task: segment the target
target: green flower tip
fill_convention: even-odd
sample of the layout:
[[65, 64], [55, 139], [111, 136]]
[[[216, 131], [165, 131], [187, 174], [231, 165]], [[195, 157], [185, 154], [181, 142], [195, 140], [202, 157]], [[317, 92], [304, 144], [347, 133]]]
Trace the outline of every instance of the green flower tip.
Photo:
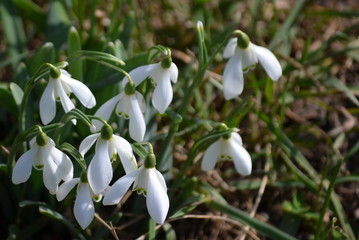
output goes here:
[[129, 81], [125, 86], [124, 91], [125, 89], [125, 94], [128, 95], [133, 95], [135, 92], [135, 87], [136, 87], [133, 81]]
[[81, 173], [80, 179], [81, 183], [87, 183], [88, 181], [87, 177], [87, 173], [85, 171]]
[[237, 46], [242, 49], [246, 49], [249, 46], [250, 40], [247, 34], [239, 30], [237, 30], [233, 32], [233, 36], [236, 37], [237, 37]]
[[170, 67], [172, 63], [172, 58], [169, 56], [165, 57], [161, 62], [161, 67], [166, 69], [170, 68]]
[[50, 74], [51, 78], [56, 79], [58, 79], [61, 75], [61, 71], [56, 67], [52, 65], [50, 65]]
[[105, 124], [101, 129], [101, 138], [105, 140], [109, 140], [111, 139], [113, 134], [113, 130], [111, 126], [107, 124]]
[[146, 158], [144, 163], [144, 167], [148, 169], [153, 168], [155, 167], [156, 163], [156, 158], [154, 154], [153, 153], [149, 153]]
[[37, 136], [36, 139], [36, 143], [40, 146], [44, 146], [46, 145], [48, 141], [48, 137], [47, 136], [44, 132], [40, 132]]

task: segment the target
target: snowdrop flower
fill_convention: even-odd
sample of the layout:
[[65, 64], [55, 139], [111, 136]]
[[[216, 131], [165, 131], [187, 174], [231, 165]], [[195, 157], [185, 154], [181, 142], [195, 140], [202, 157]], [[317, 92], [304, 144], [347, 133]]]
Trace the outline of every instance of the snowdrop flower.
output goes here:
[[169, 207], [169, 199], [167, 193], [167, 189], [165, 181], [162, 175], [155, 167], [155, 157], [153, 153], [150, 153], [147, 157], [143, 166], [136, 170], [122, 177], [113, 184], [106, 192], [104, 196], [103, 203], [105, 205], [111, 205], [118, 204], [121, 200], [133, 182], [133, 190], [138, 192], [139, 194], [143, 194], [146, 198], [147, 209], [151, 217], [159, 224], [163, 224], [167, 215]]
[[282, 70], [280, 64], [277, 59], [272, 52], [267, 49], [263, 47], [258, 46], [250, 42], [248, 35], [238, 30], [233, 33], [237, 36], [231, 39], [225, 48], [224, 53], [224, 58], [230, 58], [228, 62], [225, 67], [223, 75], [223, 83], [224, 95], [227, 100], [231, 99], [241, 94], [243, 90], [243, 72], [245, 73], [251, 69], [253, 69], [258, 61], [259, 61], [264, 68], [266, 72], [273, 81], [277, 81], [282, 74]]
[[250, 175], [252, 167], [252, 163], [251, 158], [249, 154], [243, 146], [242, 140], [239, 134], [233, 131], [229, 136], [222, 137], [215, 142], [211, 145], [209, 147], [206, 151], [203, 158], [201, 165], [201, 169], [206, 171], [207, 170], [213, 170], [216, 162], [223, 160], [232, 160], [238, 173], [245, 175]]
[[54, 141], [50, 138], [44, 133], [40, 132], [37, 136], [30, 149], [22, 155], [16, 163], [13, 169], [12, 180], [13, 184], [19, 184], [27, 181], [31, 175], [32, 167], [38, 170], [43, 170], [43, 179], [45, 187], [49, 190], [51, 194], [55, 194], [58, 190], [58, 185], [61, 180], [67, 181], [73, 177], [73, 165], [71, 161], [68, 156], [56, 148]]
[[[178, 69], [176, 65], [172, 61], [170, 54], [167, 55], [161, 62], [138, 67], [129, 72], [129, 74], [135, 85], [136, 86], [140, 84], [144, 80], [147, 78], [151, 78], [152, 82], [155, 87], [154, 92], [152, 98], [152, 103], [159, 113], [163, 114], [171, 102], [173, 97], [173, 92], [171, 82], [176, 83], [178, 78]], [[124, 87], [127, 83], [129, 78], [125, 77], [122, 82]]]
[[73, 79], [69, 73], [62, 69], [60, 71], [57, 67], [52, 66], [50, 73], [50, 79], [40, 100], [40, 117], [43, 124], [46, 125], [51, 122], [54, 118], [56, 114], [56, 100], [60, 101], [62, 105], [65, 112], [69, 112], [71, 110], [75, 107], [69, 96], [72, 92], [86, 108], [91, 108], [96, 105], [96, 101], [92, 93], [86, 85], [81, 82], [77, 80]]
[[[143, 141], [146, 130], [146, 125], [144, 117], [144, 113], [146, 109], [145, 103], [142, 94], [135, 90], [135, 86], [129, 82], [125, 87], [125, 92], [118, 95], [110, 99], [99, 108], [95, 114], [97, 116], [107, 121], [108, 121], [112, 113], [115, 109], [116, 114], [120, 117], [124, 117], [125, 119], [129, 119], [129, 133], [131, 138], [138, 142]], [[98, 130], [103, 124], [99, 120], [94, 120], [93, 123]]]
[[113, 134], [112, 128], [106, 123], [102, 128], [100, 133], [96, 133], [89, 136], [84, 139], [81, 143], [79, 149], [80, 153], [83, 155], [90, 149], [92, 145], [96, 142], [95, 153], [89, 165], [88, 170], [88, 181], [95, 194], [98, 194], [104, 191], [108, 186], [113, 176], [113, 171], [111, 163], [111, 160], [115, 160], [118, 154], [121, 162], [126, 173], [129, 173], [137, 169], [137, 163], [134, 155], [133, 154], [131, 146], [128, 141], [121, 137]]
[[74, 206], [74, 215], [77, 221], [80, 225], [82, 229], [85, 229], [92, 221], [94, 217], [95, 209], [93, 201], [98, 202], [101, 200], [102, 196], [101, 194], [96, 195], [91, 188], [87, 181], [86, 173], [82, 173], [81, 178], [74, 178], [61, 184], [57, 193], [56, 197], [58, 201], [62, 201], [77, 184], [76, 198]]

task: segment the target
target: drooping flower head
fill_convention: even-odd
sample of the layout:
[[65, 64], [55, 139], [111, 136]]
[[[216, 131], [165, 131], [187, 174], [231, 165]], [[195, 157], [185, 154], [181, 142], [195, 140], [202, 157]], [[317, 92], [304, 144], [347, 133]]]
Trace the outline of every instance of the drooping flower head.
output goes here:
[[247, 151], [243, 146], [242, 140], [240, 136], [237, 132], [233, 132], [229, 134], [219, 138], [219, 139], [208, 147], [204, 154], [201, 165], [201, 169], [206, 171], [209, 170], [213, 170], [217, 162], [220, 161], [230, 160], [234, 162], [234, 165], [238, 173], [242, 175], [250, 175], [252, 168], [252, 163], [250, 155]]
[[105, 190], [108, 186], [113, 176], [113, 171], [111, 163], [111, 160], [115, 160], [119, 156], [124, 169], [127, 174], [137, 169], [137, 163], [134, 155], [133, 154], [131, 146], [128, 141], [121, 137], [113, 134], [112, 128], [106, 123], [102, 128], [100, 133], [96, 133], [89, 136], [84, 139], [81, 143], [79, 149], [80, 153], [84, 156], [89, 149], [96, 141], [95, 153], [89, 165], [88, 170], [88, 177], [87, 175], [88, 182], [92, 189], [95, 194], [99, 194]]
[[61, 184], [57, 193], [56, 197], [58, 201], [62, 201], [77, 184], [76, 198], [73, 211], [74, 211], [74, 215], [77, 221], [80, 225], [83, 230], [88, 227], [92, 221], [94, 217], [95, 212], [95, 208], [93, 202], [93, 201], [98, 202], [102, 199], [102, 194], [95, 194], [92, 189], [87, 180], [87, 176], [86, 172], [83, 172], [80, 178], [74, 178], [65, 182]]
[[[161, 114], [164, 113], [167, 108], [171, 102], [173, 98], [173, 92], [171, 82], [176, 83], [178, 78], [178, 69], [176, 65], [172, 62], [171, 53], [169, 49], [165, 51], [165, 57], [158, 63], [141, 66], [134, 69], [129, 72], [130, 76], [136, 87], [147, 78], [151, 78], [152, 83], [155, 87], [152, 98], [152, 104]], [[122, 82], [123, 86], [125, 86], [129, 80], [125, 76]]]
[[224, 58], [229, 58], [224, 70], [223, 77], [223, 83], [224, 95], [227, 100], [234, 98], [241, 94], [243, 90], [243, 74], [254, 68], [258, 61], [259, 61], [264, 68], [266, 72], [273, 81], [277, 81], [282, 74], [282, 70], [280, 64], [277, 59], [272, 52], [267, 49], [263, 47], [258, 46], [250, 42], [248, 35], [241, 31], [238, 30], [233, 33], [235, 37], [231, 39], [226, 46], [223, 54]]
[[52, 66], [50, 73], [50, 79], [40, 100], [40, 117], [43, 124], [46, 125], [51, 122], [54, 118], [56, 114], [56, 101], [60, 101], [62, 105], [65, 112], [69, 112], [71, 110], [75, 107], [69, 96], [72, 92], [78, 98], [82, 105], [83, 105], [87, 108], [91, 108], [96, 105], [96, 101], [92, 93], [86, 85], [81, 82], [77, 80], [73, 79], [69, 73], [62, 69], [60, 71], [57, 67]]
[[[146, 129], [146, 125], [144, 115], [146, 108], [144, 100], [142, 94], [135, 90], [134, 82], [128, 82], [125, 87], [125, 92], [121, 93], [105, 102], [96, 112], [95, 115], [107, 121], [108, 121], [111, 115], [114, 110], [119, 117], [124, 117], [125, 119], [129, 119], [129, 133], [131, 138], [138, 142], [143, 141], [145, 135]], [[101, 128], [103, 124], [99, 120], [94, 120], [93, 123], [97, 129]]]
[[43, 179], [45, 187], [49, 190], [51, 194], [55, 194], [58, 190], [58, 186], [61, 180], [67, 181], [73, 177], [73, 165], [71, 161], [68, 156], [55, 147], [54, 141], [41, 131], [37, 136], [35, 141], [33, 141], [30, 149], [22, 155], [16, 163], [13, 169], [12, 180], [13, 184], [19, 184], [25, 182], [29, 179], [33, 167], [38, 170], [43, 170]]
[[146, 203], [147, 209], [150, 215], [158, 224], [162, 224], [164, 222], [168, 212], [169, 206], [169, 199], [167, 193], [167, 187], [164, 179], [161, 173], [155, 168], [156, 160], [154, 154], [150, 153], [146, 158], [143, 166], [136, 170], [122, 177], [113, 184], [106, 192], [104, 196], [103, 203], [105, 205], [113, 205], [119, 203], [133, 182], [133, 190], [138, 192], [139, 194], [143, 194], [146, 198]]

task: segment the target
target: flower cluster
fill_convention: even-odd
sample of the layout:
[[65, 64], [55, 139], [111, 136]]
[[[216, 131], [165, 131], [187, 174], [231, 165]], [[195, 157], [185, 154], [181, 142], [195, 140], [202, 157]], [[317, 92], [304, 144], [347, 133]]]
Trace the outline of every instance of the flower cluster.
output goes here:
[[[146, 104], [142, 93], [136, 89], [145, 79], [150, 79], [154, 89], [152, 95], [152, 105], [161, 114], [165, 113], [173, 98], [172, 83], [176, 83], [178, 78], [178, 67], [172, 62], [171, 51], [163, 46], [158, 47], [161, 57], [159, 62], [137, 67], [127, 73], [123, 71], [124, 75], [122, 82], [123, 91], [106, 101], [102, 106], [98, 108], [94, 116], [85, 115], [91, 128], [92, 134], [84, 138], [75, 154], [70, 154], [81, 163], [82, 172], [80, 176], [74, 178], [74, 168], [71, 160], [44, 131], [41, 127], [37, 127], [37, 136], [30, 142], [31, 148], [23, 154], [16, 163], [13, 169], [12, 180], [14, 184], [19, 184], [27, 181], [31, 175], [32, 167], [43, 172], [43, 183], [50, 193], [56, 195], [57, 201], [62, 201], [70, 192], [77, 185], [76, 198], [73, 209], [75, 218], [83, 229], [87, 228], [91, 223], [95, 214], [94, 202], [102, 201], [103, 205], [111, 205], [118, 204], [132, 184], [132, 190], [146, 197], [146, 203], [149, 214], [158, 224], [164, 224], [169, 208], [169, 199], [165, 180], [161, 173], [156, 169], [156, 158], [150, 143], [144, 143], [146, 128], [145, 116]], [[279, 62], [269, 50], [251, 43], [247, 35], [240, 31], [235, 31], [234, 36], [224, 49], [224, 58], [230, 58], [224, 70], [223, 77], [223, 84], [224, 96], [228, 100], [238, 96], [243, 90], [243, 74], [254, 67], [256, 63], [260, 62], [271, 79], [277, 81], [282, 72]], [[60, 102], [66, 114], [75, 108], [75, 103], [68, 97], [73, 93], [84, 107], [93, 108], [96, 104], [96, 99], [88, 87], [80, 81], [73, 79], [69, 73], [64, 70], [49, 64], [49, 78], [48, 83], [40, 99], [40, 119], [45, 126], [54, 120], [56, 113], [56, 101]], [[226, 126], [222, 125], [223, 134], [216, 139], [205, 151], [201, 165], [201, 170], [210, 170], [214, 169], [216, 162], [223, 160], [233, 160], [235, 168], [240, 175], [249, 175], [252, 170], [252, 163], [250, 155], [243, 146], [242, 140], [236, 129], [230, 129]], [[147, 153], [140, 156], [144, 161], [143, 165], [139, 167], [131, 144], [124, 138], [114, 133], [112, 127], [107, 123], [113, 112], [118, 116], [129, 120], [129, 136], [139, 144], [147, 145], [149, 149]], [[126, 174], [121, 177], [110, 186], [114, 173], [113, 164], [118, 158]], [[94, 153], [87, 167], [85, 159], [94, 145]], [[72, 118], [72, 123], [76, 125], [76, 120]], [[199, 23], [198, 27], [203, 30], [203, 26]]]

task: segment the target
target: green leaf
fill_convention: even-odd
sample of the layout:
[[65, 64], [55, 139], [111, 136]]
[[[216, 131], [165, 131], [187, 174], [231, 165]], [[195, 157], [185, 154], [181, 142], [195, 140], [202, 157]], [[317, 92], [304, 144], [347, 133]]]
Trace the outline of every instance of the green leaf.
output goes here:
[[23, 97], [24, 94], [22, 89], [16, 84], [16, 83], [12, 82], [10, 84], [10, 89], [12, 93], [14, 99], [17, 106], [20, 106], [22, 101]]
[[357, 106], [359, 106], [359, 102], [355, 95], [354, 94], [347, 86], [342, 83], [336, 78], [332, 76], [325, 79], [324, 84], [330, 87], [333, 87], [345, 94], [352, 102], [353, 103]]
[[231, 218], [251, 227], [252, 228], [271, 239], [282, 240], [295, 240], [296, 238], [280, 230], [275, 227], [268, 224], [250, 216], [246, 213], [241, 210], [231, 206], [226, 203], [224, 203], [216, 201], [213, 201], [209, 203], [210, 206]]
[[[81, 42], [80, 37], [75, 27], [71, 27], [69, 31], [67, 42], [68, 50], [68, 57], [70, 58], [75, 55], [77, 51], [81, 50]], [[81, 59], [77, 59], [69, 64], [69, 71], [73, 78], [83, 81], [83, 64]]]
[[85, 170], [86, 172], [87, 167], [86, 163], [83, 157], [79, 151], [73, 146], [71, 144], [64, 142], [66, 143], [62, 143], [58, 148], [64, 152], [66, 152], [70, 154], [79, 164], [84, 172]]

